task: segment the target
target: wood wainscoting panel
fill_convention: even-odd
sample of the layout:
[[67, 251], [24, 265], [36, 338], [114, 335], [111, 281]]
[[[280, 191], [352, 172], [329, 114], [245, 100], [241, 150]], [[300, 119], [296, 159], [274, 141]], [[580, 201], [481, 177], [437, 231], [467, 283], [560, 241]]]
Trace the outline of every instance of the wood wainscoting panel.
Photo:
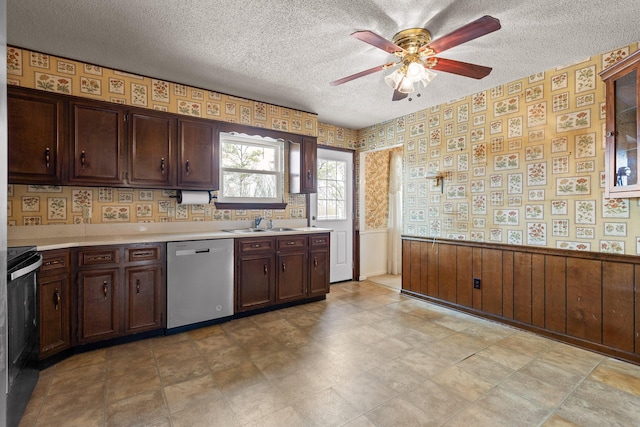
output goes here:
[[632, 352], [634, 352], [634, 266], [630, 264], [617, 263], [604, 261], [603, 265], [602, 284], [605, 291], [602, 296], [603, 316], [603, 344]]
[[567, 334], [577, 338], [585, 339], [592, 342], [602, 343], [602, 262], [598, 260], [593, 260], [577, 258], [567, 258]]
[[531, 279], [532, 305], [532, 324], [539, 327], [545, 327], [545, 260], [546, 256], [542, 254], [533, 254], [531, 259], [532, 263]]
[[545, 328], [560, 333], [566, 333], [566, 257], [547, 255], [545, 265], [545, 298], [544, 302], [545, 314]]
[[513, 319], [527, 324], [531, 324], [532, 299], [531, 295], [532, 253], [514, 252], [514, 278], [513, 283], [514, 305], [514, 312]]
[[458, 246], [456, 255], [457, 265], [457, 275], [456, 279], [457, 296], [456, 300], [458, 304], [468, 307], [473, 307], [473, 248], [469, 247]]
[[452, 303], [457, 303], [456, 297], [457, 285], [457, 277], [456, 246], [452, 245], [442, 245], [438, 245], [439, 253], [439, 298]]
[[482, 310], [492, 314], [502, 316], [503, 310], [503, 268], [502, 251], [490, 249], [483, 249], [482, 254], [482, 275], [481, 279], [482, 299]]
[[[640, 257], [636, 256], [478, 242], [403, 236], [403, 293], [545, 335], [570, 344], [597, 351], [640, 365], [640, 295], [636, 292], [640, 287]], [[480, 289], [473, 289], [473, 278], [481, 279]]]

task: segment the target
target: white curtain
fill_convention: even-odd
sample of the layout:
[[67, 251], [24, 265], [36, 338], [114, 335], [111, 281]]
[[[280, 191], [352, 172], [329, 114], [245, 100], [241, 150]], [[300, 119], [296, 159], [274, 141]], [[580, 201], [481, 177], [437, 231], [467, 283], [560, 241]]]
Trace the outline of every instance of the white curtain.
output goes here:
[[395, 275], [401, 274], [402, 270], [401, 236], [402, 230], [402, 166], [403, 158], [401, 152], [392, 152], [390, 158], [389, 200], [388, 248], [387, 257], [387, 273]]

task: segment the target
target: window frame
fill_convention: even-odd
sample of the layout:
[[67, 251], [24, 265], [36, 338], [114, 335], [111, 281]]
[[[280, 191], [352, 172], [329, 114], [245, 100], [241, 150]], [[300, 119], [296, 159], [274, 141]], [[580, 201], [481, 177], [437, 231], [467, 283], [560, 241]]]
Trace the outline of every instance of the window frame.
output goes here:
[[[285, 188], [284, 180], [286, 171], [286, 167], [284, 159], [285, 151], [285, 141], [280, 138], [279, 139], [257, 135], [254, 136], [235, 132], [230, 132], [222, 131], [219, 135], [220, 150], [219, 179], [220, 184], [216, 204], [216, 208], [239, 209], [266, 208], [273, 209], [283, 209], [287, 206], [284, 202]], [[223, 154], [222, 148], [224, 144], [231, 143], [254, 146], [270, 147], [276, 149], [276, 171], [255, 171], [251, 169], [244, 169], [224, 167]], [[223, 197], [225, 183], [224, 172], [243, 172], [275, 176], [276, 182], [276, 196], [271, 198]]]

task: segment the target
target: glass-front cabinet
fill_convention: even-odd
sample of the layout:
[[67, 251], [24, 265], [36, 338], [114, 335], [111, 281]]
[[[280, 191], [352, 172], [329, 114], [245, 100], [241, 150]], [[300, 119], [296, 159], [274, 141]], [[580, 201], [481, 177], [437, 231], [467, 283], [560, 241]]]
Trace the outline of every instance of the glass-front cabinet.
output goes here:
[[639, 102], [640, 74], [640, 50], [599, 73], [606, 85], [606, 125], [605, 129], [606, 145], [606, 179], [605, 196], [609, 198], [618, 197], [627, 198], [640, 196], [639, 127], [640, 118], [638, 106]]

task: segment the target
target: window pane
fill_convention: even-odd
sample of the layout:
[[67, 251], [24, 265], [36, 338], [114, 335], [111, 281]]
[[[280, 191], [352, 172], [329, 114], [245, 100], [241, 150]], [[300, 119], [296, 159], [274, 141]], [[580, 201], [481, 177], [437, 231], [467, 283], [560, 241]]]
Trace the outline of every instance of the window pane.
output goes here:
[[276, 171], [277, 165], [277, 149], [274, 147], [236, 143], [222, 143], [221, 155], [222, 167], [228, 168], [270, 171]]
[[318, 210], [317, 216], [318, 220], [338, 220], [347, 218], [346, 205], [346, 190], [347, 186], [346, 179], [346, 162], [322, 160], [318, 164], [318, 194], [317, 198]]
[[277, 176], [273, 175], [252, 173], [252, 174], [239, 172], [223, 171], [223, 178], [224, 186], [223, 191], [224, 197], [233, 197], [272, 198], [277, 196]]

